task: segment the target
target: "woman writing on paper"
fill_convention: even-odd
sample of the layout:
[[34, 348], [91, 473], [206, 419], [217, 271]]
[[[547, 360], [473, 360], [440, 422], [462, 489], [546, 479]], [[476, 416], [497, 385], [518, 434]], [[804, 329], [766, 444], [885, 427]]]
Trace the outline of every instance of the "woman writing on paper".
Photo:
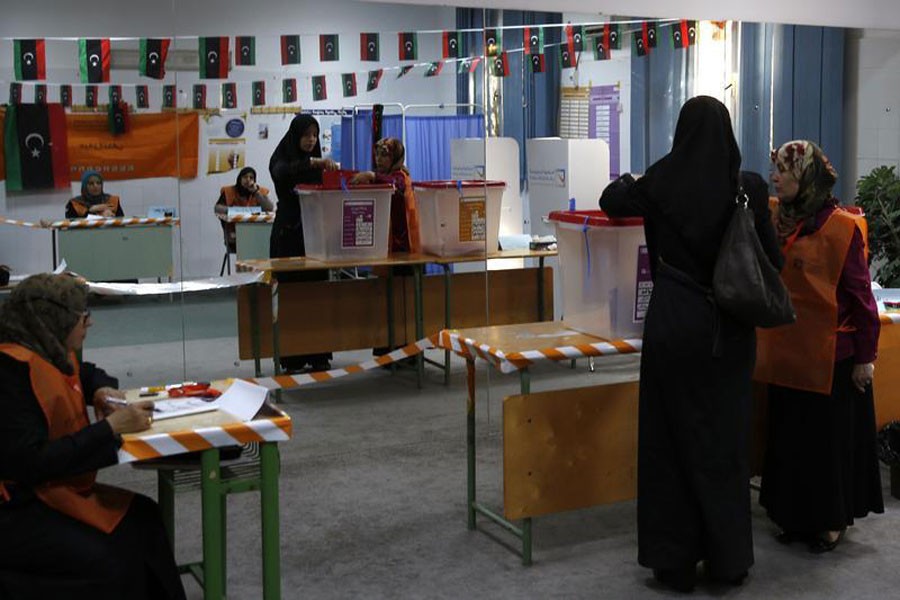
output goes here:
[[772, 153], [772, 179], [779, 202], [775, 222], [786, 260], [782, 275], [798, 314], [794, 324], [759, 332], [756, 379], [769, 383], [768, 437], [759, 502], [782, 531], [776, 536], [781, 543], [806, 542], [811, 553], [833, 551], [854, 519], [884, 511], [876, 449], [876, 431], [872, 383], [880, 326], [868, 268], [864, 218], [841, 209], [831, 192], [838, 175], [819, 146], [803, 139], [786, 143]]
[[119, 197], [104, 193], [102, 176], [96, 171], [88, 170], [83, 173], [81, 180], [81, 195], [71, 199], [66, 205], [65, 215], [66, 219], [84, 218], [90, 215], [101, 217], [120, 217], [124, 216]]
[[638, 485], [638, 562], [652, 569], [658, 582], [680, 591], [692, 591], [698, 578], [697, 563], [705, 560], [705, 573], [714, 580], [740, 585], [754, 561], [751, 528], [748, 447], [755, 342], [754, 329], [723, 314], [711, 299], [711, 283], [721, 241], [733, 212], [741, 181], [750, 201], [760, 239], [772, 264], [780, 267], [780, 258], [769, 216], [765, 182], [757, 175], [740, 176], [741, 159], [727, 108], [715, 98], [700, 96], [687, 101], [680, 111], [671, 151], [650, 167], [638, 181], [625, 174], [605, 189], [599, 204], [612, 217], [643, 216], [654, 287], [644, 327], [639, 398]]
[[[270, 160], [269, 167], [278, 200], [278, 204], [270, 240], [270, 257], [299, 257], [305, 255], [301, 210], [299, 199], [293, 188], [300, 184], [322, 184], [322, 170], [337, 170], [337, 165], [331, 158], [323, 158], [319, 138], [319, 125], [315, 118], [306, 114], [299, 114], [292, 120], [288, 131], [278, 144]], [[313, 371], [327, 370], [330, 366], [331, 353], [281, 357], [281, 367], [292, 373], [301, 370], [308, 364]], [[279, 282], [327, 280], [327, 271], [304, 271], [279, 276]]]
[[[70, 276], [42, 274], [29, 277], [14, 289], [0, 311], [0, 529], [3, 541], [0, 545], [0, 598], [184, 599], [184, 591], [156, 504], [146, 497], [94, 482], [97, 469], [116, 464], [122, 434], [146, 430], [152, 423], [152, 401], [122, 406], [106, 400], [123, 395], [115, 390], [116, 381], [101, 370], [76, 358], [90, 325], [86, 286]], [[91, 401], [100, 420], [89, 423], [85, 401]]]

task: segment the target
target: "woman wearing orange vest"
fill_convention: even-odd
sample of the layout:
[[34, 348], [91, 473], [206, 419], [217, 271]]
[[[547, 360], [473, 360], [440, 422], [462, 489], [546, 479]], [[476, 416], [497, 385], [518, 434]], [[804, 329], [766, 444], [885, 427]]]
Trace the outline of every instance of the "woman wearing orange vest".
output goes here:
[[375, 170], [357, 173], [351, 180], [351, 184], [389, 183], [394, 186], [391, 203], [390, 232], [390, 252], [409, 252], [416, 253], [421, 250], [419, 219], [416, 199], [412, 187], [411, 177], [405, 165], [405, 149], [401, 141], [395, 138], [384, 138], [375, 143]]
[[225, 236], [230, 252], [236, 252], [236, 242], [235, 225], [224, 220], [227, 216], [228, 208], [234, 206], [242, 207], [255, 206], [260, 206], [264, 212], [272, 212], [275, 204], [267, 197], [268, 189], [258, 185], [256, 171], [250, 167], [245, 167], [239, 172], [235, 185], [222, 187], [214, 211], [221, 221]]
[[102, 176], [98, 172], [90, 170], [83, 172], [81, 180], [81, 195], [71, 199], [66, 206], [65, 216], [67, 219], [84, 218], [90, 215], [101, 217], [120, 217], [124, 216], [119, 197], [104, 193]]
[[831, 192], [838, 176], [823, 151], [810, 141], [798, 140], [786, 143], [772, 154], [773, 168], [772, 180], [780, 203], [774, 220], [786, 262], [781, 275], [790, 292], [798, 316], [795, 324], [759, 331], [755, 379], [769, 384], [768, 440], [759, 502], [782, 530], [777, 537], [781, 543], [805, 542], [813, 553], [833, 551], [854, 519], [883, 511], [880, 474], [876, 453], [876, 435], [872, 383], [880, 326], [868, 269], [864, 218], [841, 209]]
[[[74, 353], [80, 349], [90, 323], [86, 287], [71, 276], [42, 274], [29, 277], [14, 289], [0, 311], [0, 530], [0, 598], [182, 599], [186, 597], [156, 504], [146, 497], [94, 482], [97, 469], [117, 463], [120, 434], [141, 431], [151, 426], [152, 402], [117, 407], [105, 400], [123, 395], [115, 389], [117, 381], [89, 363], [79, 363]], [[84, 398], [90, 399], [100, 420], [90, 424]]]

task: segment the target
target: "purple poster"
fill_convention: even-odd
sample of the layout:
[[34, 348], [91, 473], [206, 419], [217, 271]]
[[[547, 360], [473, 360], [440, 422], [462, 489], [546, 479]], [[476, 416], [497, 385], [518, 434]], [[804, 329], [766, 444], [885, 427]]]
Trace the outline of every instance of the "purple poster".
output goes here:
[[653, 285], [650, 269], [650, 260], [646, 245], [640, 245], [638, 249], [635, 302], [634, 313], [634, 322], [644, 322], [652, 293]]
[[342, 248], [349, 248], [374, 247], [375, 243], [374, 235], [375, 217], [375, 199], [355, 199], [353, 200], [343, 200]]
[[591, 86], [589, 100], [589, 138], [602, 138], [609, 144], [610, 158], [610, 177], [615, 180], [620, 174], [620, 134], [619, 111], [620, 94], [618, 85]]

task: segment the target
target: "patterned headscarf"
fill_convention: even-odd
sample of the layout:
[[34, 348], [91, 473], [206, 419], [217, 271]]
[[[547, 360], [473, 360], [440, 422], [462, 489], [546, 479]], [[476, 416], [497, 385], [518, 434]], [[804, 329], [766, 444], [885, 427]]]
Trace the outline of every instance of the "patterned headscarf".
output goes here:
[[88, 291], [86, 285], [70, 275], [39, 274], [27, 278], [14, 288], [6, 302], [0, 308], [0, 343], [15, 343], [28, 348], [55, 366], [66, 375], [74, 374], [73, 366], [69, 361], [65, 341], [86, 310]]
[[776, 169], [791, 173], [798, 183], [798, 193], [792, 201], [781, 203], [777, 215], [776, 229], [781, 244], [805, 221], [813, 218], [832, 196], [832, 190], [839, 176], [825, 154], [815, 143], [805, 140], [794, 140], [784, 144], [778, 149], [771, 152], [771, 160]]
[[401, 141], [396, 138], [384, 138], [376, 142], [376, 154], [380, 152], [387, 152], [391, 159], [391, 165], [386, 172], [391, 173], [400, 170], [408, 172], [404, 165], [405, 157], [405, 149]]

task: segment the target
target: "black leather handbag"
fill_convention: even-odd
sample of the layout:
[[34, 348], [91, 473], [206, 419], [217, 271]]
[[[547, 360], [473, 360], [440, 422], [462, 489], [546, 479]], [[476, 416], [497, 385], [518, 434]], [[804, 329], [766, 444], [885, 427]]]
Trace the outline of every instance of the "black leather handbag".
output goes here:
[[796, 316], [789, 293], [778, 272], [766, 256], [755, 229], [753, 210], [748, 207], [749, 198], [741, 187], [735, 200], [736, 205], [721, 244], [713, 275], [713, 294], [717, 305], [723, 312], [748, 325], [764, 328], [770, 328], [795, 322]]

